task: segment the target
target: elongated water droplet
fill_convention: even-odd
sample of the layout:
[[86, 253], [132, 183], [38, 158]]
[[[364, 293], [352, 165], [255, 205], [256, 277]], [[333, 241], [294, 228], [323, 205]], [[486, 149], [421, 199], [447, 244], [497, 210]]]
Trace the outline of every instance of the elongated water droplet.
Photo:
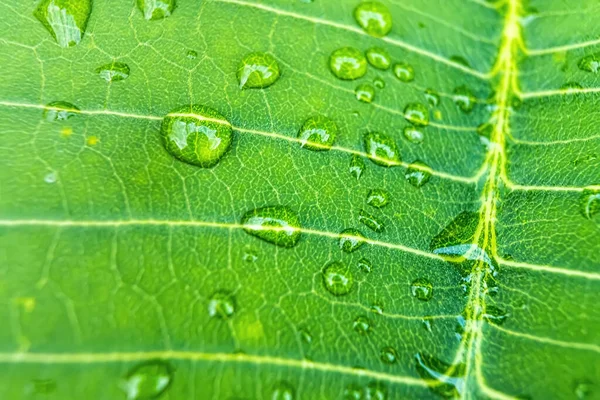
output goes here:
[[466, 86], [462, 86], [455, 89], [453, 96], [453, 100], [460, 110], [464, 112], [468, 112], [472, 111], [475, 105], [476, 99], [472, 92]]
[[371, 312], [372, 312], [378, 315], [382, 315], [384, 310], [383, 305], [376, 303], [377, 304], [373, 304], [370, 308]]
[[424, 93], [426, 99], [428, 103], [431, 107], [435, 107], [439, 104], [440, 100], [440, 96], [437, 92], [432, 89], [426, 89]]
[[280, 69], [277, 61], [271, 54], [260, 52], [255, 52], [246, 55], [239, 64], [237, 72], [237, 76], [240, 89], [249, 88], [265, 88], [270, 86], [277, 81], [280, 76]]
[[350, 165], [349, 170], [351, 175], [353, 175], [357, 180], [361, 177], [364, 172], [366, 167], [363, 158], [357, 155], [352, 155], [351, 159], [350, 160]]
[[509, 315], [507, 312], [495, 306], [491, 305], [487, 305], [485, 308], [485, 312], [483, 316], [486, 321], [493, 324], [497, 325], [501, 325], [505, 322]]
[[312, 334], [306, 329], [303, 328], [298, 331], [299, 335], [303, 342], [310, 345], [312, 343], [313, 339]]
[[409, 82], [414, 80], [414, 70], [412, 66], [404, 62], [402, 62], [394, 65], [393, 71], [395, 76], [402, 82]]
[[348, 294], [352, 289], [354, 281], [353, 275], [350, 268], [340, 262], [331, 262], [325, 266], [322, 272], [324, 286], [332, 295], [340, 296]]
[[582, 193], [580, 200], [580, 208], [582, 213], [586, 218], [591, 219], [600, 213], [600, 189], [585, 189]]
[[431, 299], [433, 295], [433, 285], [428, 279], [424, 278], [418, 278], [411, 283], [410, 289], [412, 296], [422, 301], [427, 301]]
[[136, 366], [128, 372], [123, 381], [121, 387], [126, 394], [128, 400], [154, 399], [162, 395], [167, 390], [173, 379], [174, 372], [172, 367], [166, 362], [159, 360], [155, 360], [143, 363]]
[[371, 331], [372, 327], [372, 324], [370, 320], [365, 316], [359, 316], [353, 320], [353, 327], [354, 331], [363, 336], [367, 334]]
[[426, 106], [419, 103], [409, 103], [404, 110], [404, 116], [407, 121], [416, 126], [421, 127], [426, 127], [429, 123], [429, 111]]
[[80, 109], [76, 106], [71, 103], [63, 101], [55, 101], [49, 103], [45, 106], [43, 114], [44, 118], [48, 121], [64, 121], [80, 113]]
[[381, 3], [373, 1], [367, 1], [359, 4], [354, 11], [354, 16], [357, 22], [367, 34], [376, 37], [381, 37], [387, 35], [390, 31], [392, 27], [392, 17], [390, 12], [386, 6]]
[[397, 360], [397, 355], [396, 351], [393, 347], [389, 346], [383, 348], [380, 352], [380, 358], [384, 363], [389, 364], [394, 364]]
[[128, 65], [124, 63], [120, 62], [111, 62], [113, 63], [106, 64], [97, 68], [96, 71], [100, 77], [108, 82], [112, 82], [124, 80], [128, 78], [130, 73], [130, 69]]
[[404, 128], [403, 133], [405, 138], [410, 142], [415, 144], [419, 144], [423, 142], [424, 139], [424, 135], [421, 129], [421, 128], [413, 126], [408, 126]]
[[285, 381], [280, 381], [275, 385], [271, 396], [271, 400], [295, 400], [295, 389], [289, 382]]
[[466, 67], [470, 67], [470, 65], [468, 61], [463, 57], [458, 55], [451, 55], [449, 59], [453, 62], [463, 66]]
[[343, 230], [340, 234], [339, 244], [339, 248], [348, 253], [353, 252], [363, 246], [365, 242], [365, 238], [362, 233], [358, 230], [353, 228]]
[[405, 174], [405, 177], [409, 183], [413, 186], [418, 188], [426, 184], [430, 180], [432, 173], [432, 169], [428, 165], [421, 161], [417, 160], [409, 165]]
[[376, 208], [381, 208], [385, 206], [389, 203], [389, 194], [387, 191], [380, 189], [373, 189], [369, 191], [366, 200], [367, 204]]
[[208, 312], [211, 317], [215, 317], [225, 319], [232, 317], [235, 312], [236, 307], [235, 300], [231, 292], [220, 290], [213, 293], [209, 300], [208, 305]]
[[578, 63], [579, 69], [585, 71], [595, 73], [599, 72], [600, 66], [600, 53], [588, 55], [580, 59]]
[[422, 323], [425, 330], [430, 333], [432, 332], [432, 320], [430, 317], [426, 317], [422, 319]]
[[434, 357], [419, 353], [415, 354], [416, 365], [416, 369], [421, 378], [426, 381], [430, 390], [444, 398], [459, 398], [464, 385], [464, 380], [465, 368], [464, 364], [452, 365], [446, 363]]
[[301, 146], [310, 150], [317, 151], [322, 151], [331, 149], [337, 135], [338, 129], [336, 124], [328, 118], [323, 116], [314, 116], [305, 121], [298, 133], [298, 137], [301, 141]]
[[169, 17], [172, 13], [175, 7], [176, 0], [137, 0], [138, 7], [142, 12], [146, 20], [157, 20]]
[[177, 108], [170, 112], [163, 120], [161, 131], [164, 146], [171, 155], [184, 162], [205, 168], [210, 168], [217, 164], [229, 148], [232, 140], [232, 129], [230, 123], [220, 114], [211, 108], [201, 105], [192, 105]]
[[400, 164], [400, 155], [395, 141], [389, 136], [385, 134], [376, 132], [369, 132], [364, 135], [364, 148], [370, 160], [379, 165], [388, 167]]
[[364, 400], [388, 400], [388, 394], [387, 387], [382, 383], [373, 381], [368, 384], [365, 388], [364, 395]]
[[350, 384], [345, 387], [343, 395], [343, 399], [346, 400], [362, 400], [362, 390], [360, 386], [354, 384]]
[[373, 216], [364, 210], [360, 210], [358, 220], [366, 226], [375, 232], [379, 233], [383, 231], [384, 229], [384, 225]]
[[61, 47], [67, 47], [76, 45], [82, 40], [92, 8], [92, 0], [42, 0], [34, 11], [34, 15], [52, 35]]
[[350, 47], [345, 47], [334, 51], [331, 55], [329, 62], [330, 68], [333, 74], [340, 79], [347, 80], [354, 80], [364, 76], [367, 70], [367, 62], [364, 55], [357, 49]]
[[289, 248], [295, 246], [301, 238], [300, 225], [297, 215], [287, 207], [281, 206], [272, 206], [268, 207], [258, 208], [247, 212], [242, 218], [241, 223], [247, 233], [278, 246]]
[[366, 52], [366, 56], [369, 63], [374, 67], [381, 70], [387, 70], [390, 66], [391, 62], [391, 58], [389, 54], [385, 49], [378, 47], [371, 47]]
[[372, 270], [372, 262], [365, 258], [363, 258], [358, 261], [358, 266], [360, 270], [366, 273], [370, 273]]
[[360, 102], [370, 103], [374, 100], [375, 94], [375, 89], [369, 84], [362, 84], [358, 86], [357, 86], [355, 90], [355, 93], [357, 100], [362, 101]]

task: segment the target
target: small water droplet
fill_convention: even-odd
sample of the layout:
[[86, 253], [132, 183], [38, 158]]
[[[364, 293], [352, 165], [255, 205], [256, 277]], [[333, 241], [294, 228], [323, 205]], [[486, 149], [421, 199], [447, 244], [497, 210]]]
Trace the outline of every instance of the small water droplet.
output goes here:
[[354, 11], [354, 18], [367, 34], [376, 37], [382, 37], [388, 34], [392, 27], [392, 17], [390, 12], [386, 6], [381, 3], [373, 1], [367, 1], [359, 4]]
[[374, 314], [382, 315], [383, 313], [384, 308], [383, 307], [381, 304], [373, 304], [370, 308], [371, 312], [376, 313]]
[[476, 99], [471, 90], [464, 86], [460, 86], [454, 90], [453, 99], [454, 103], [458, 106], [460, 110], [467, 113], [472, 111], [475, 105]]
[[380, 189], [373, 189], [369, 191], [366, 200], [367, 204], [376, 208], [381, 208], [385, 206], [389, 203], [389, 194], [387, 191]]
[[585, 71], [589, 72], [596, 73], [600, 70], [600, 53], [588, 55], [580, 59], [578, 63], [579, 69]]
[[343, 395], [343, 399], [346, 400], [362, 400], [362, 390], [360, 386], [352, 384], [350, 384], [345, 387]]
[[501, 325], [505, 322], [509, 315], [507, 312], [495, 306], [491, 305], [487, 305], [485, 308], [485, 312], [483, 318], [488, 322], [495, 325]]
[[230, 318], [234, 314], [236, 306], [235, 305], [235, 300], [232, 294], [227, 291], [220, 290], [213, 293], [209, 300], [208, 305], [208, 312], [211, 317], [215, 317], [225, 319]]
[[431, 333], [432, 331], [432, 319], [428, 317], [426, 317], [422, 319], [422, 322], [423, 326], [427, 332]]
[[391, 58], [389, 54], [385, 49], [378, 47], [371, 47], [366, 52], [366, 56], [369, 63], [374, 67], [381, 70], [386, 70], [390, 67], [391, 63]]
[[353, 252], [363, 246], [365, 242], [365, 238], [362, 233], [358, 230], [353, 228], [349, 228], [344, 230], [340, 233], [339, 246], [343, 251], [349, 253]]
[[372, 324], [370, 320], [365, 316], [359, 316], [353, 320], [353, 327], [354, 331], [358, 333], [360, 335], [366, 335], [370, 332], [372, 328]]
[[470, 67], [470, 65], [468, 61], [463, 57], [458, 55], [453, 55], [448, 59], [453, 62], [457, 64], [461, 65], [465, 67]]
[[345, 80], [354, 80], [363, 77], [367, 71], [367, 62], [364, 55], [357, 49], [350, 47], [346, 47], [335, 50], [331, 55], [329, 62], [330, 68], [333, 74], [340, 79]]
[[357, 100], [362, 101], [360, 102], [371, 103], [372, 102], [375, 96], [375, 89], [369, 84], [362, 84], [358, 86], [357, 86], [355, 90], [355, 93]]
[[416, 365], [416, 369], [421, 378], [426, 381], [430, 390], [444, 398], [457, 398], [461, 397], [461, 391], [464, 385], [464, 380], [465, 368], [464, 364], [458, 364], [453, 366], [442, 361], [434, 357], [419, 353], [415, 354]]
[[295, 396], [295, 390], [293, 386], [289, 382], [285, 381], [280, 381], [274, 386], [271, 397], [271, 400], [294, 400]]
[[175, 7], [176, 0], [137, 0], [138, 7], [142, 12], [146, 20], [157, 20], [169, 17], [172, 13]]
[[243, 255], [243, 261], [247, 263], [253, 263], [257, 261], [258, 259], [258, 255], [255, 251], [251, 250], [246, 250]]
[[300, 337], [303, 342], [310, 345], [312, 342], [313, 338], [311, 333], [306, 329], [303, 328], [298, 331]]
[[177, 108], [170, 112], [163, 120], [161, 131], [164, 146], [169, 153], [183, 162], [205, 168], [209, 168], [216, 165], [230, 147], [233, 135], [230, 123], [220, 114], [211, 108], [201, 105], [192, 105]]
[[197, 52], [193, 50], [189, 50], [186, 55], [188, 59], [193, 60], [197, 58], [198, 57], [198, 53]]
[[575, 395], [578, 400], [584, 400], [590, 398], [591, 395], [593, 391], [593, 386], [591, 382], [587, 381], [584, 381], [576, 383], [575, 387], [574, 392]]
[[373, 231], [378, 233], [383, 232], [384, 228], [384, 225], [373, 216], [364, 210], [360, 210], [358, 220]]
[[333, 295], [340, 296], [348, 294], [352, 289], [354, 281], [353, 275], [349, 268], [340, 262], [331, 262], [324, 267], [322, 271], [323, 283], [326, 289]]
[[322, 151], [331, 149], [336, 137], [338, 130], [337, 126], [333, 121], [326, 117], [322, 116], [313, 116], [306, 120], [298, 132], [298, 137], [301, 141], [301, 147], [316, 151]]
[[412, 126], [408, 126], [404, 128], [403, 133], [405, 138], [410, 142], [415, 144], [419, 144], [423, 142], [424, 138], [424, 135], [421, 129], [417, 127]]
[[402, 82], [409, 82], [414, 80], [414, 70], [412, 66], [406, 63], [402, 62], [394, 65], [393, 71], [395, 76]]
[[350, 162], [350, 166], [349, 168], [350, 174], [354, 176], [357, 180], [361, 177], [364, 172], [366, 167], [363, 158], [357, 155], [352, 155]]
[[385, 88], [385, 81], [381, 78], [378, 77], [373, 80], [373, 84], [376, 88], [381, 89]]
[[363, 258], [358, 261], [358, 266], [360, 270], [366, 273], [370, 273], [372, 270], [372, 262], [365, 258]]
[[600, 213], [600, 189], [585, 189], [582, 193], [580, 200], [580, 208], [582, 213], [585, 218], [591, 219]]
[[424, 278], [418, 278], [411, 283], [410, 289], [412, 296], [422, 301], [428, 301], [432, 298], [433, 294], [433, 287], [432, 283], [428, 280]]
[[364, 148], [370, 160], [379, 165], [388, 167], [400, 164], [400, 155], [395, 141], [389, 136], [383, 133], [373, 132], [369, 132], [364, 135]]
[[260, 52], [255, 52], [246, 55], [239, 64], [237, 72], [237, 76], [240, 89], [249, 88], [265, 88], [270, 86], [277, 81], [280, 76], [280, 69], [277, 61], [271, 54]]
[[387, 400], [388, 394], [387, 387], [382, 383], [373, 381], [368, 384], [365, 388], [364, 395], [364, 400]]
[[56, 182], [57, 180], [57, 174], [55, 171], [51, 171], [45, 175], [44, 180], [45, 182], [51, 184]]
[[380, 354], [380, 358], [384, 363], [389, 364], [394, 364], [397, 360], [397, 355], [396, 351], [393, 347], [389, 346], [388, 346], [381, 349]]
[[407, 121], [416, 126], [423, 127], [427, 126], [429, 123], [429, 112], [426, 106], [419, 103], [409, 103], [404, 110], [404, 116]]
[[259, 208], [249, 211], [242, 217], [241, 222], [246, 232], [252, 235], [275, 245], [288, 248], [295, 246], [301, 238], [300, 225], [297, 215], [287, 207], [281, 206], [272, 206], [268, 207]]
[[424, 93], [426, 99], [428, 103], [431, 107], [435, 107], [439, 104], [440, 100], [440, 96], [437, 92], [432, 89], [426, 89]]
[[48, 121], [64, 121], [80, 113], [80, 109], [76, 106], [71, 103], [63, 101], [55, 101], [49, 103], [45, 106], [43, 114], [44, 118]]
[[91, 11], [92, 5], [92, 0], [42, 0], [37, 7], [33, 14], [51, 34], [60, 46], [65, 48], [76, 45], [81, 41], [84, 34]]
[[128, 78], [130, 73], [130, 69], [128, 65], [124, 63], [120, 62], [111, 62], [113, 63], [106, 64], [97, 68], [96, 72], [100, 77], [108, 82], [112, 82], [124, 80]]
[[430, 180], [432, 173], [432, 169], [428, 165], [421, 161], [417, 160], [409, 165], [405, 173], [405, 177], [410, 184], [415, 187], [419, 188], [426, 184]]
[[123, 381], [121, 387], [126, 394], [128, 400], [154, 399], [160, 396], [167, 390], [173, 379], [173, 368], [165, 362], [160, 360], [153, 360], [138, 365], [128, 372]]

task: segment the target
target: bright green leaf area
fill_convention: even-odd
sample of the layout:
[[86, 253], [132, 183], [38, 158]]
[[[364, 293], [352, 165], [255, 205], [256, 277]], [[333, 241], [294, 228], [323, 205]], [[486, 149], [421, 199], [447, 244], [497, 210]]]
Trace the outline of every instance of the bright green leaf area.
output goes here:
[[[208, 0], [106, 1], [47, 0], [0, 2], [0, 315], [0, 399], [362, 399], [459, 398], [600, 399], [600, 135], [598, 55], [600, 49], [597, 0], [385, 0], [364, 10], [388, 10], [392, 18], [379, 23], [363, 12], [363, 28], [353, 14], [360, 0]], [[363, 53], [374, 47], [389, 53], [391, 69], [366, 68], [343, 64], [349, 80], [338, 79], [330, 70], [330, 54], [347, 46]], [[299, 130], [312, 117], [334, 123], [312, 133], [321, 146], [304, 145]], [[167, 115], [178, 127], [166, 151], [162, 122]], [[372, 85], [371, 103], [357, 100], [356, 87]], [[395, 77], [394, 65], [413, 71], [410, 79]], [[403, 135], [410, 118], [420, 132]], [[365, 149], [365, 133], [380, 141]], [[200, 155], [211, 162], [184, 163]], [[373, 205], [372, 192], [386, 198]], [[248, 84], [237, 81], [241, 68]]]

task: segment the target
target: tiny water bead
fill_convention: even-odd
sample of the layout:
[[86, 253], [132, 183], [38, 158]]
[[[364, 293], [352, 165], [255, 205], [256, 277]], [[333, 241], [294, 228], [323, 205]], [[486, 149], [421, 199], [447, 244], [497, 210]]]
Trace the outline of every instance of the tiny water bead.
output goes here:
[[592, 219], [600, 213], [600, 189], [585, 189], [582, 193], [580, 199], [580, 207], [582, 215], [588, 219]]
[[431, 107], [435, 107], [439, 104], [440, 100], [440, 96], [437, 92], [432, 89], [426, 89], [424, 93], [426, 99], [428, 103]]
[[419, 300], [423, 301], [427, 301], [431, 299], [433, 295], [433, 286], [431, 282], [425, 278], [418, 278], [412, 282], [410, 287], [411, 295]]
[[339, 246], [344, 252], [350, 253], [355, 251], [365, 244], [365, 238], [363, 234], [358, 230], [353, 228], [349, 228], [344, 230], [340, 233]]
[[391, 58], [389, 54], [385, 49], [378, 47], [371, 47], [366, 52], [367, 61], [375, 68], [382, 70], [386, 70], [390, 67], [391, 63]]
[[388, 34], [392, 27], [392, 17], [388, 8], [381, 3], [374, 1], [367, 1], [359, 4], [354, 11], [354, 18], [367, 34], [376, 37], [382, 37]]
[[295, 389], [289, 382], [285, 381], [280, 381], [275, 384], [270, 398], [272, 400], [295, 400]]
[[359, 214], [358, 221], [362, 223], [370, 229], [378, 233], [383, 232], [385, 226], [372, 215], [364, 210], [360, 210]]
[[364, 135], [363, 139], [365, 151], [372, 162], [379, 165], [388, 167], [400, 164], [400, 155], [396, 143], [391, 137], [383, 133], [375, 132], [369, 132]]
[[358, 268], [362, 271], [366, 273], [370, 273], [372, 271], [373, 267], [371, 261], [365, 258], [363, 258], [358, 261]]
[[406, 120], [415, 126], [422, 127], [426, 127], [429, 123], [429, 111], [425, 105], [418, 103], [408, 103], [404, 110], [404, 116]]
[[396, 351], [393, 347], [389, 346], [388, 346], [381, 349], [380, 354], [380, 358], [384, 363], [388, 364], [392, 364], [396, 363], [398, 357]]
[[367, 334], [371, 331], [372, 327], [372, 324], [370, 320], [365, 316], [357, 316], [359, 317], [355, 318], [352, 324], [354, 331], [363, 336]]
[[57, 174], [55, 171], [51, 171], [44, 176], [44, 182], [51, 184], [57, 182]]
[[289, 248], [295, 246], [299, 241], [301, 236], [299, 219], [295, 213], [287, 207], [281, 206], [269, 206], [255, 209], [247, 212], [242, 218], [241, 223], [244, 229], [247, 233], [263, 240], [281, 247]]
[[298, 133], [298, 138], [301, 142], [301, 147], [315, 151], [322, 151], [331, 149], [336, 137], [338, 130], [337, 126], [333, 121], [326, 117], [322, 116], [314, 116], [307, 119], [303, 124]]
[[428, 165], [421, 161], [417, 160], [409, 165], [405, 174], [406, 180], [413, 186], [419, 188], [426, 184], [430, 180], [432, 173], [432, 169]]
[[364, 393], [364, 400], [388, 400], [388, 394], [387, 387], [383, 383], [374, 381], [368, 384], [365, 388]]
[[198, 53], [194, 50], [188, 50], [186, 54], [187, 58], [191, 60], [193, 60], [197, 58], [198, 57]]
[[100, 77], [108, 82], [122, 81], [128, 78], [130, 74], [130, 69], [128, 65], [124, 63], [120, 62], [111, 62], [113, 63], [106, 64], [97, 68], [96, 72]]
[[171, 365], [161, 360], [154, 360], [137, 365], [128, 372], [123, 381], [121, 387], [126, 394], [128, 400], [132, 400], [153, 399], [158, 397], [164, 393], [172, 382], [174, 371]]
[[368, 192], [366, 201], [368, 205], [377, 208], [381, 208], [385, 206], [389, 203], [389, 194], [387, 191], [380, 189], [373, 189]]
[[237, 71], [237, 77], [240, 89], [249, 88], [265, 88], [270, 86], [277, 81], [280, 76], [280, 69], [277, 61], [271, 54], [260, 52], [255, 52], [246, 55], [239, 64]]
[[600, 70], [600, 53], [588, 55], [580, 59], [578, 63], [578, 67], [580, 70], [589, 72], [596, 73]]
[[472, 111], [476, 103], [476, 99], [471, 90], [464, 86], [460, 86], [454, 90], [453, 97], [452, 97], [454, 102], [458, 107], [462, 111], [467, 113]]
[[311, 344], [313, 339], [312, 335], [308, 330], [303, 328], [304, 329], [300, 329], [298, 333], [303, 342], [307, 344]]
[[579, 381], [581, 382], [576, 382], [576, 384], [574, 388], [574, 393], [576, 397], [576, 399], [581, 400], [589, 399], [593, 392], [593, 385], [591, 382], [587, 381]]
[[225, 319], [232, 317], [235, 312], [236, 307], [235, 300], [231, 292], [220, 290], [213, 293], [210, 298], [208, 304], [208, 312], [209, 316], [214, 317]]
[[219, 113], [211, 108], [201, 105], [192, 105], [177, 108], [170, 112], [163, 120], [161, 131], [164, 146], [169, 153], [183, 162], [205, 168], [209, 168], [216, 165], [230, 147], [233, 135], [230, 123]]
[[242, 258], [244, 262], [249, 263], [253, 263], [257, 261], [258, 259], [258, 255], [255, 251], [251, 250], [246, 250], [243, 255]]
[[76, 45], [82, 40], [92, 8], [92, 0], [42, 0], [37, 7], [33, 14], [50, 33], [61, 47], [68, 47]]
[[408, 126], [404, 128], [403, 133], [404, 137], [410, 142], [414, 144], [418, 144], [422, 143], [424, 139], [424, 135], [421, 129], [417, 127], [412, 126]]
[[358, 86], [357, 86], [355, 90], [355, 95], [357, 99], [358, 100], [362, 102], [368, 103], [372, 102], [375, 96], [375, 89], [369, 84], [362, 84]]
[[331, 55], [329, 61], [330, 69], [335, 76], [343, 80], [354, 80], [363, 77], [367, 71], [367, 62], [364, 55], [357, 49], [350, 47], [345, 47], [335, 50]]
[[372, 305], [371, 304], [370, 310], [375, 314], [379, 315], [383, 315], [383, 311], [384, 309], [382, 305], [377, 303]]
[[375, 88], [381, 89], [385, 88], [386, 85], [384, 80], [380, 78], [375, 78], [373, 81], [373, 86], [374, 84]]
[[366, 167], [363, 158], [357, 155], [352, 155], [350, 161], [349, 173], [357, 179], [361, 177], [364, 172]]
[[331, 262], [325, 266], [322, 272], [323, 282], [326, 289], [333, 295], [340, 296], [348, 294], [352, 289], [354, 281], [353, 275], [350, 268], [340, 262]]
[[412, 66], [406, 63], [402, 62], [394, 65], [393, 70], [394, 74], [400, 81], [405, 82], [409, 82], [414, 80], [414, 70]]
[[137, 6], [142, 12], [146, 20], [157, 20], [165, 18], [170, 16], [174, 9], [176, 4], [176, 0], [137, 0]]
[[50, 121], [64, 121], [80, 113], [80, 109], [78, 107], [71, 103], [63, 101], [55, 101], [47, 104], [44, 109], [43, 114], [45, 120]]
[[350, 384], [345, 387], [343, 394], [343, 399], [346, 400], [362, 400], [362, 388], [359, 386], [354, 384]]
[[449, 57], [450, 61], [454, 62], [455, 63], [461, 65], [465, 67], [470, 67], [470, 65], [468, 61], [463, 57], [458, 55], [453, 55]]

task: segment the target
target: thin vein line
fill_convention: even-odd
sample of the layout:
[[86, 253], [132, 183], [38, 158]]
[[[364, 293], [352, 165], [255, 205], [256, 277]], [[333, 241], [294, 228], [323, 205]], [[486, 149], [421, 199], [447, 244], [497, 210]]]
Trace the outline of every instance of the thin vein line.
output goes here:
[[519, 93], [518, 95], [521, 99], [540, 98], [556, 96], [564, 96], [586, 94], [592, 93], [596, 93], [600, 92], [600, 88], [595, 87], [593, 88], [584, 88], [578, 89], [574, 88], [564, 89], [554, 89], [548, 90]]
[[566, 145], [574, 143], [582, 142], [586, 142], [600, 139], [600, 135], [590, 136], [592, 137], [580, 138], [575, 138], [562, 140], [546, 141], [535, 141], [523, 140], [516, 138], [512, 138], [512, 142], [519, 145], [536, 146], [545, 146], [562, 145]]
[[550, 54], [558, 52], [567, 51], [580, 48], [592, 46], [600, 43], [600, 39], [595, 39], [595, 40], [559, 46], [542, 49], [525, 49], [525, 53], [530, 56], [536, 56]]
[[600, 346], [594, 344], [573, 342], [569, 342], [543, 337], [538, 336], [519, 332], [507, 329], [499, 326], [495, 324], [488, 324], [495, 329], [510, 335], [523, 338], [541, 343], [548, 344], [565, 348], [575, 349], [580, 350], [586, 350], [600, 353]]
[[537, 191], [560, 192], [582, 192], [587, 189], [592, 190], [596, 190], [600, 189], [600, 186], [596, 185], [590, 185], [581, 187], [561, 186], [553, 186], [525, 185], [517, 184], [507, 180], [505, 180], [506, 187], [513, 191]]
[[539, 265], [522, 262], [508, 260], [497, 258], [498, 264], [508, 267], [531, 270], [564, 275], [588, 279], [591, 280], [600, 280], [600, 273], [586, 272], [577, 270], [573, 270], [565, 268], [552, 266], [548, 265]]

